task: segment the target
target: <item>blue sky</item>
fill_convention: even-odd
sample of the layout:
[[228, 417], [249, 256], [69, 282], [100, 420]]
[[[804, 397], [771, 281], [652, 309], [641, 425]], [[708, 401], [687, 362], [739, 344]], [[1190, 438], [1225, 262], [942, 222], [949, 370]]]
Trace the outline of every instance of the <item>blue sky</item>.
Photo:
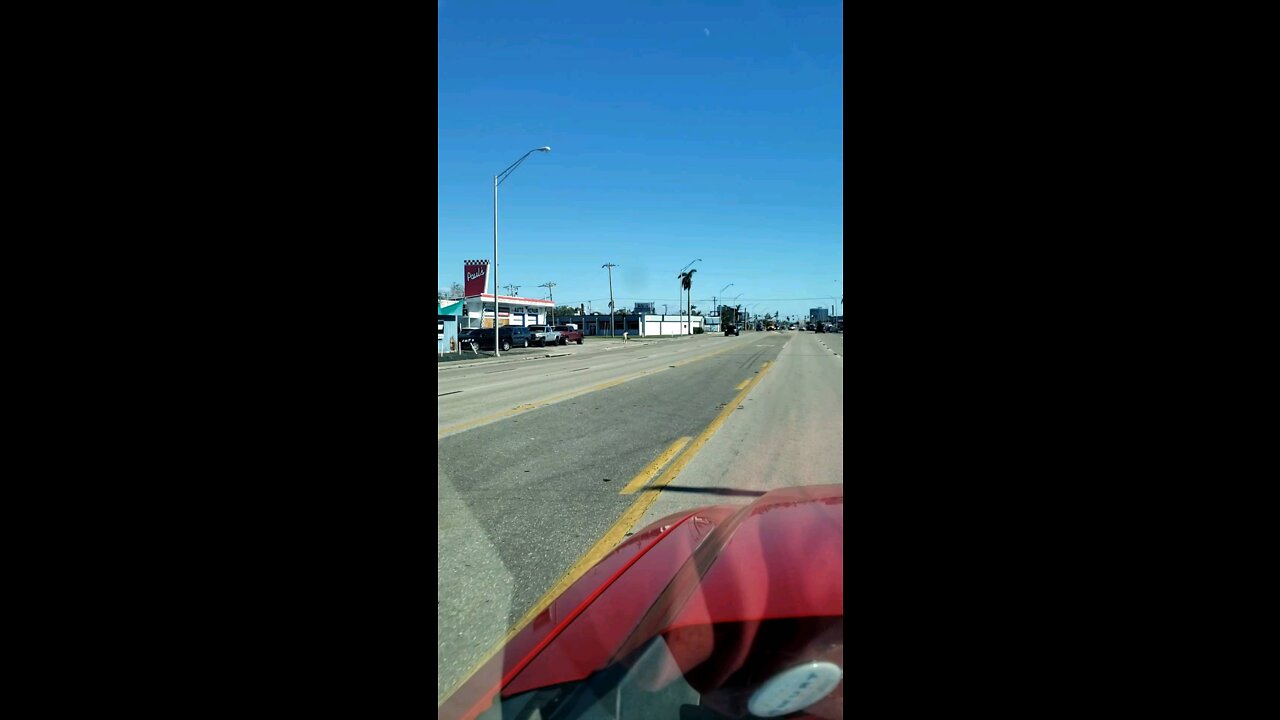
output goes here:
[[839, 305], [843, 290], [843, 9], [838, 2], [556, 2], [438, 1], [438, 289], [463, 280], [463, 261], [493, 257], [493, 177], [531, 149], [549, 144], [552, 152], [531, 154], [498, 188], [499, 284], [518, 284], [521, 297], [547, 297], [542, 284], [553, 281], [556, 304], [585, 304], [607, 312], [608, 277], [602, 264], [613, 261], [613, 295], [620, 308], [648, 300], [675, 313], [681, 269], [694, 260], [693, 304], [710, 312], [712, 296], [726, 296], [757, 311], [802, 316], [810, 307]]

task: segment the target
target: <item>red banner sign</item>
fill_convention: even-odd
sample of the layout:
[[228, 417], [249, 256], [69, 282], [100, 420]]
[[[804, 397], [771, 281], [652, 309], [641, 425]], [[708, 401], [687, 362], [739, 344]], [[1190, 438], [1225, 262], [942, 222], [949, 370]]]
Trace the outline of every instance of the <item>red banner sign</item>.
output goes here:
[[487, 275], [489, 264], [489, 260], [476, 260], [472, 261], [464, 261], [464, 275], [465, 279], [464, 294], [467, 298], [478, 296], [485, 292], [487, 285]]

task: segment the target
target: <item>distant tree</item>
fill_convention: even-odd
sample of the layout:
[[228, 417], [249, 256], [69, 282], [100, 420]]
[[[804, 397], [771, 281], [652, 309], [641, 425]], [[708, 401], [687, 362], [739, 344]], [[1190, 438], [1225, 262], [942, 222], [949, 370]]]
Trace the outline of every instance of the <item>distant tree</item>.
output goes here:
[[448, 289], [438, 289], [438, 300], [459, 299], [464, 297], [464, 290], [463, 285], [457, 282], [453, 282]]
[[554, 310], [554, 315], [558, 318], [581, 314], [578, 307], [563, 305], [559, 306], [556, 306]]
[[[686, 302], [687, 307], [691, 307], [691, 298], [692, 276], [698, 269], [693, 269], [686, 272], [679, 273], [678, 277], [681, 281], [681, 287], [686, 292], [687, 298]], [[691, 314], [690, 310], [685, 314]], [[692, 334], [691, 330], [689, 334]]]

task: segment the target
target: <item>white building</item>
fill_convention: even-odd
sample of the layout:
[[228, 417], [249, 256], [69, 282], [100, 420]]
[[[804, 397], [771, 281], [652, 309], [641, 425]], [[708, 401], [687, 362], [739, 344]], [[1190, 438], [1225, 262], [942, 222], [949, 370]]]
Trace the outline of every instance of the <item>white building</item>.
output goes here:
[[[499, 325], [517, 325], [522, 326], [548, 324], [548, 313], [555, 306], [551, 301], [539, 299], [514, 296], [498, 295], [498, 315]], [[494, 309], [494, 295], [487, 293], [464, 299], [464, 316], [461, 324], [462, 328], [493, 327]]]
[[689, 334], [694, 331], [703, 332], [705, 328], [704, 322], [709, 319], [701, 316], [638, 314], [633, 313], [625, 315], [615, 316], [611, 327], [609, 314], [575, 315], [557, 318], [557, 323], [571, 322], [579, 325], [585, 336], [608, 336], [612, 330], [614, 336], [621, 337], [625, 333], [631, 338], [654, 336], [679, 336]]

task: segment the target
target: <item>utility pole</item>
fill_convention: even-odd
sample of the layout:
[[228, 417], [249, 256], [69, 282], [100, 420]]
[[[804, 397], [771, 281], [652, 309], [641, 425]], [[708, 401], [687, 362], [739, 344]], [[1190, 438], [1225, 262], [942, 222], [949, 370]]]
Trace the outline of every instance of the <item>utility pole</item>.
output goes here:
[[518, 292], [520, 286], [512, 284], [507, 284], [509, 285], [502, 286], [508, 289], [509, 294], [514, 295]]
[[554, 298], [552, 289], [557, 284], [549, 281], [548, 282], [540, 285], [537, 287], [547, 287], [549, 292], [551, 303], [552, 301], [551, 318], [551, 325], [555, 325], [554, 318], [555, 320], [554, 312], [555, 308], [554, 303]]
[[617, 267], [617, 265], [612, 263], [607, 263], [601, 266], [608, 269], [609, 277], [609, 284], [610, 300], [609, 304], [610, 314], [610, 323], [611, 337], [615, 337], [615, 320], [614, 301], [611, 280], [611, 271], [613, 267]]

